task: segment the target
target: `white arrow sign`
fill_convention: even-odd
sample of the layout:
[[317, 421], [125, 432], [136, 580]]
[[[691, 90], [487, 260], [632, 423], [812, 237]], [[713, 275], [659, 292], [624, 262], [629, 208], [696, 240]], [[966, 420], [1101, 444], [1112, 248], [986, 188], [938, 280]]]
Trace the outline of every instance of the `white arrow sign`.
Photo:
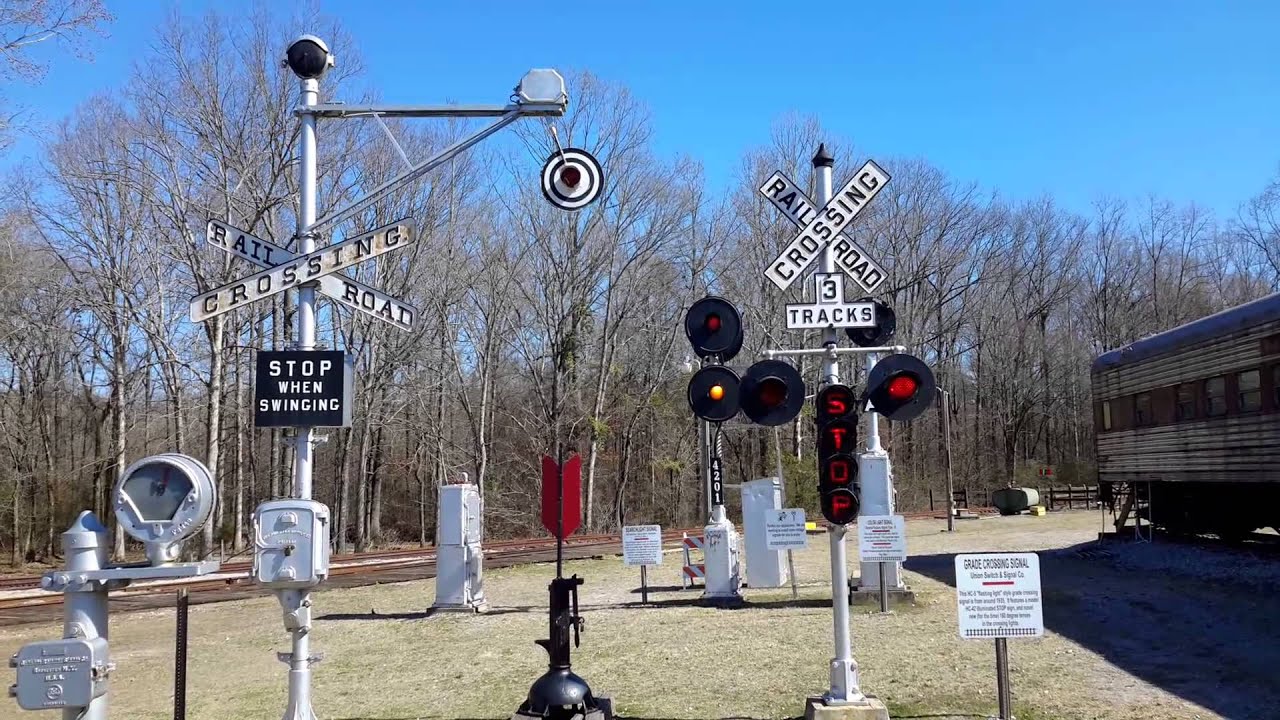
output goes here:
[[884, 270], [870, 259], [862, 248], [841, 233], [890, 180], [890, 176], [873, 161], [868, 161], [831, 199], [824, 208], [818, 209], [790, 179], [780, 172], [775, 172], [758, 190], [783, 212], [785, 216], [802, 229], [787, 247], [765, 271], [765, 276], [781, 290], [787, 289], [819, 255], [823, 247], [830, 243], [838, 266], [853, 277], [868, 293], [872, 293], [885, 278]]
[[200, 322], [266, 297], [297, 287], [379, 255], [408, 246], [415, 239], [409, 226], [402, 220], [301, 256], [198, 296], [190, 303], [190, 317], [193, 322]]
[[[322, 276], [318, 281], [318, 291], [344, 306], [372, 316], [406, 331], [412, 330], [416, 321], [417, 309], [381, 291], [336, 273]], [[223, 222], [210, 219], [206, 229], [206, 240], [216, 247], [249, 261], [262, 268], [272, 268], [297, 258], [294, 253], [269, 241], [253, 236]]]

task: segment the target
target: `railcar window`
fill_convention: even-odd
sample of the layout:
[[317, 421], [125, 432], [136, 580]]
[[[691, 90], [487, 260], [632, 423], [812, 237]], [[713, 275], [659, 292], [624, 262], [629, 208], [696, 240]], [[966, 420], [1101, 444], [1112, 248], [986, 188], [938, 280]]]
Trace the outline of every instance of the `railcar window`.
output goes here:
[[1178, 421], [1191, 419], [1195, 417], [1195, 388], [1193, 384], [1187, 383], [1177, 386], [1176, 415]]
[[1223, 415], [1227, 412], [1225, 377], [1218, 377], [1205, 380], [1206, 410], [1207, 416], [1218, 416]]
[[1151, 398], [1149, 393], [1141, 393], [1135, 396], [1135, 405], [1134, 422], [1136, 426], [1143, 426], [1151, 424], [1152, 420], [1151, 407]]
[[1276, 365], [1272, 367], [1274, 404], [1275, 408], [1280, 409], [1280, 365]]
[[[1102, 421], [1104, 430], [1112, 430], [1112, 422], [1111, 405], [1109, 401], [1103, 401], [1102, 406]], [[1280, 370], [1280, 366], [1278, 366], [1277, 370]]]
[[1260, 370], [1249, 370], [1237, 374], [1237, 391], [1239, 412], [1253, 412], [1261, 409], [1261, 395]]

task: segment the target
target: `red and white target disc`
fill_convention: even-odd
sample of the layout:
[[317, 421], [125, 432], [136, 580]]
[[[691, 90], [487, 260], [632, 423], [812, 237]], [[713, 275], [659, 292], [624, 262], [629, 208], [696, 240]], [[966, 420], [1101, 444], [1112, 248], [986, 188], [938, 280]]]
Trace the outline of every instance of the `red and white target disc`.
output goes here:
[[602, 189], [604, 180], [602, 168], [596, 158], [584, 150], [573, 148], [566, 148], [562, 151], [553, 152], [548, 158], [542, 170], [541, 185], [544, 196], [555, 206], [567, 210], [578, 210], [596, 200]]

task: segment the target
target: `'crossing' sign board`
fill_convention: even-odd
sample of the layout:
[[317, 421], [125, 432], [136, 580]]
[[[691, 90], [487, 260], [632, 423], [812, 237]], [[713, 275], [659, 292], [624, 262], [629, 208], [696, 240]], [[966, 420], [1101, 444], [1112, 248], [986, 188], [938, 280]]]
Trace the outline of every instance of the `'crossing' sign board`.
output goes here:
[[290, 260], [197, 296], [190, 303], [190, 317], [193, 322], [200, 322], [255, 301], [305, 284], [382, 254], [408, 246], [415, 238], [405, 219], [325, 247], [303, 256], [297, 256]]
[[[406, 331], [413, 330], [418, 311], [414, 307], [377, 289], [356, 281], [340, 272], [319, 277], [317, 290], [334, 301]], [[296, 259], [296, 254], [271, 242], [254, 236], [218, 220], [210, 219], [206, 229], [206, 239], [209, 244], [246, 260], [262, 268], [271, 268]]]
[[[841, 233], [890, 180], [890, 175], [870, 159], [832, 197], [825, 207], [812, 211], [814, 204], [781, 173], [775, 173], [759, 190], [783, 211], [785, 215], [802, 228], [788, 246], [765, 271], [765, 276], [781, 290], [786, 290], [818, 256], [825, 245], [831, 244], [838, 265], [865, 286], [865, 279], [877, 279], [871, 272], [871, 264], [864, 251], [846, 238], [842, 238]], [[883, 280], [883, 271], [879, 271], [876, 286]]]

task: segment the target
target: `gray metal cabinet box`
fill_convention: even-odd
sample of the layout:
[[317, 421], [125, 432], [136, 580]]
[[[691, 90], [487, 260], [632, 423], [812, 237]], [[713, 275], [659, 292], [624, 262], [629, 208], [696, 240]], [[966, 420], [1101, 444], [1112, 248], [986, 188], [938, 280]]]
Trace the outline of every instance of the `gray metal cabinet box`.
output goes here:
[[257, 507], [254, 520], [255, 549], [253, 571], [255, 582], [270, 588], [302, 588], [317, 585], [327, 577], [329, 568], [330, 512], [324, 504], [313, 500], [286, 499], [263, 503]]
[[28, 710], [87, 707], [93, 699], [107, 692], [108, 658], [108, 644], [105, 638], [87, 639], [65, 639], [35, 642], [23, 646], [9, 663], [17, 669], [17, 683], [11, 690], [21, 708]]

